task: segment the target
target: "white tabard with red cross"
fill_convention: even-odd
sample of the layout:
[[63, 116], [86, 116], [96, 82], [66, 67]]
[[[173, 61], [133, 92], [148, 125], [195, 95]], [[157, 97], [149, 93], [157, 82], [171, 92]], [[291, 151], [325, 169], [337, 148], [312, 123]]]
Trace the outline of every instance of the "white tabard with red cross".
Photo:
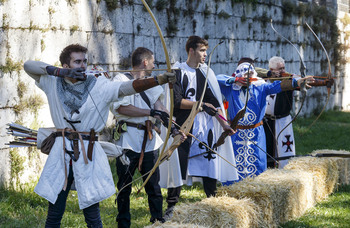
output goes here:
[[[282, 131], [277, 140], [277, 153], [278, 157], [283, 157], [295, 155], [295, 143], [292, 125], [291, 123], [287, 128]], [[290, 123], [291, 119], [290, 115], [287, 116], [279, 119], [275, 119], [275, 127], [276, 137], [285, 126]], [[279, 161], [279, 167], [282, 168], [288, 163], [288, 160], [283, 160]]]

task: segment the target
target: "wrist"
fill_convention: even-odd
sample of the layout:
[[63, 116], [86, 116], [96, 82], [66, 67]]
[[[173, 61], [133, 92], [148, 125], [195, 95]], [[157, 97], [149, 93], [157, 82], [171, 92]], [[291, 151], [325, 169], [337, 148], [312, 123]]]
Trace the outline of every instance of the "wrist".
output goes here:
[[175, 124], [172, 124], [171, 129], [171, 133], [173, 137], [178, 134], [179, 134], [179, 130], [173, 125]]
[[199, 109], [200, 112], [204, 111], [204, 108], [203, 107], [205, 106], [205, 102], [202, 102], [201, 106], [200, 107], [200, 111]]
[[50, 65], [46, 67], [46, 71], [48, 75], [58, 76], [59, 74], [60, 68], [58, 68]]

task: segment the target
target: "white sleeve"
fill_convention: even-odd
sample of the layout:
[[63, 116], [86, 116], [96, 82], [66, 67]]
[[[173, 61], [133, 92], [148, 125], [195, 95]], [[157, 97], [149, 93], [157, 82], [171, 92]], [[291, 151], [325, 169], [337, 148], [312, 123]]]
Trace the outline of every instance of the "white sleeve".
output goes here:
[[51, 66], [49, 64], [42, 62], [29, 60], [24, 63], [24, 69], [27, 74], [34, 79], [38, 84], [40, 81], [40, 79], [42, 75], [48, 75], [46, 69], [47, 66]]
[[[110, 108], [111, 112], [115, 115], [120, 115], [115, 111], [121, 106], [126, 106], [130, 104], [132, 104], [132, 96], [125, 96], [123, 97], [119, 97], [118, 101], [112, 103], [111, 107]], [[114, 82], [118, 82], [129, 81], [129, 80], [125, 75], [121, 74], [118, 74], [114, 76], [112, 80]]]
[[112, 103], [111, 108], [110, 106], [111, 111], [114, 115], [118, 115], [118, 112], [116, 110], [121, 106], [126, 106], [132, 104], [132, 96], [126, 96], [124, 97], [118, 101]]

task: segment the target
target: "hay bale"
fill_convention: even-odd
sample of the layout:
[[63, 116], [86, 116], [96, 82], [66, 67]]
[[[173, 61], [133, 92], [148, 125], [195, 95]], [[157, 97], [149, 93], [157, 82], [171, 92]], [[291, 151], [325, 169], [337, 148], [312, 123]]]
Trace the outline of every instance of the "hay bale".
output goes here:
[[[175, 222], [178, 224], [196, 224], [193, 226], [214, 227], [235, 227], [239, 228], [254, 227], [260, 227], [261, 216], [258, 210], [258, 206], [249, 199], [244, 199], [238, 200], [231, 197], [224, 196], [222, 197], [212, 197], [204, 199], [201, 201], [193, 203], [186, 203], [176, 206], [174, 210], [174, 215], [170, 222]], [[164, 225], [167, 225], [167, 221]]]
[[[335, 160], [337, 164], [339, 173], [339, 179], [338, 181], [340, 185], [346, 185], [350, 184], [350, 158], [348, 158], [334, 157]], [[315, 155], [321, 153], [327, 154], [328, 153], [334, 154], [345, 155], [349, 156], [350, 154], [350, 152], [342, 150], [330, 150], [324, 149], [326, 150], [317, 150], [312, 152], [312, 155]]]
[[[175, 207], [173, 219], [169, 222], [163, 224], [155, 223], [152, 227], [229, 227], [277, 227], [282, 223], [300, 216], [317, 202], [322, 200], [332, 193], [337, 184], [350, 184], [350, 158], [329, 158], [301, 157], [291, 159], [282, 171], [277, 169], [268, 170], [257, 177], [245, 179], [230, 186], [226, 186], [218, 188], [217, 197], [205, 199], [199, 202], [194, 203], [182, 204]], [[312, 153], [335, 153], [350, 154], [350, 152], [345, 151], [323, 150], [317, 150]]]
[[286, 170], [300, 170], [305, 171], [311, 173], [315, 177], [314, 182], [315, 180], [315, 198], [317, 202], [318, 202], [324, 199], [331, 193], [332, 193], [338, 182], [339, 176], [338, 167], [336, 162], [337, 158], [327, 158], [305, 157], [301, 157], [299, 158], [294, 158], [290, 160], [288, 164], [283, 168]]
[[264, 220], [262, 227], [278, 227], [278, 224], [298, 217], [303, 214], [306, 210], [314, 205], [315, 201], [312, 193], [314, 188], [313, 176], [307, 172], [294, 170], [286, 170], [270, 169], [257, 177], [245, 179], [232, 185], [218, 188], [218, 196], [222, 195], [226, 195], [240, 199], [245, 197], [250, 198], [259, 206]]

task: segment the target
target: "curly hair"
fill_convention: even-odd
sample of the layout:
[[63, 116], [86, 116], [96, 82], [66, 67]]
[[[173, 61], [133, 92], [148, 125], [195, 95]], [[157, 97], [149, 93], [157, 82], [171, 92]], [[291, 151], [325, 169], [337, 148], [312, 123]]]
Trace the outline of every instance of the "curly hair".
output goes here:
[[79, 44], [71, 44], [63, 49], [60, 55], [60, 59], [59, 57], [62, 67], [64, 64], [68, 64], [69, 65], [71, 58], [71, 56], [70, 56], [72, 52], [80, 52], [87, 53], [87, 48], [82, 46]]

